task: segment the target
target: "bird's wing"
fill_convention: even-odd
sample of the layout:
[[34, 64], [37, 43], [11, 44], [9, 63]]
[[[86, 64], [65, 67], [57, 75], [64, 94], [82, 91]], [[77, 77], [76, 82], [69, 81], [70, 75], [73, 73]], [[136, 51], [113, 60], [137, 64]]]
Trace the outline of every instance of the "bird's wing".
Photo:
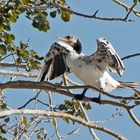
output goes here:
[[112, 46], [109, 46], [107, 49], [109, 56], [110, 54], [109, 59], [109, 70], [114, 72], [118, 72], [119, 75], [122, 76], [124, 69], [125, 69], [123, 63], [121, 59], [116, 52]]
[[117, 72], [121, 77], [122, 75], [124, 70], [124, 66], [122, 61], [121, 59], [116, 52], [111, 43], [104, 39], [105, 40], [100, 40], [98, 41], [97, 39], [97, 45], [101, 47], [98, 47], [98, 49], [96, 53], [96, 57], [97, 56], [102, 59], [99, 60], [102, 60], [101, 63], [104, 63], [107, 69], [108, 69], [112, 72]]
[[40, 81], [47, 80], [51, 80], [65, 73], [65, 72], [69, 72], [69, 69], [66, 63], [66, 57], [71, 50], [70, 51], [71, 47], [69, 45], [65, 45], [65, 44], [59, 42], [55, 42], [51, 47], [51, 48], [47, 54], [46, 53], [44, 64], [42, 68], [41, 73], [39, 76]]

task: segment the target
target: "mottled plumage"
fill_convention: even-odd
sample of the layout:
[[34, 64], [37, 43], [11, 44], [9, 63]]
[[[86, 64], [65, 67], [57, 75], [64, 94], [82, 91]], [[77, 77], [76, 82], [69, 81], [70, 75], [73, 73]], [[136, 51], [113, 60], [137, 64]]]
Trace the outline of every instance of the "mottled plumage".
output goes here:
[[97, 51], [91, 55], [87, 56], [81, 53], [82, 48], [79, 39], [69, 36], [64, 37], [66, 38], [60, 38], [59, 42], [54, 43], [49, 51], [46, 55], [45, 59], [45, 63], [42, 69], [42, 72], [40, 76], [41, 77], [41, 81], [44, 80], [51, 80], [65, 73], [66, 72], [72, 72], [81, 80], [86, 84], [96, 86], [102, 89], [107, 92], [110, 92], [120, 86], [120, 82], [119, 82], [111, 77], [111, 76], [108, 72], [108, 70], [119, 73], [119, 75], [122, 75], [124, 70], [124, 66], [120, 58], [112, 46], [110, 42], [108, 42], [105, 38], [101, 38], [97, 39]]

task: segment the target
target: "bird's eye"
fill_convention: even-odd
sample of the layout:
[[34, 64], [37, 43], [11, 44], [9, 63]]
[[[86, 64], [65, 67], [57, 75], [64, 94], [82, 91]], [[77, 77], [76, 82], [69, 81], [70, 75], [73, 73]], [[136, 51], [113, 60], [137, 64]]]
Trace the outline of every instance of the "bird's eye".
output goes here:
[[106, 41], [107, 44], [110, 44], [108, 43], [110, 42]]

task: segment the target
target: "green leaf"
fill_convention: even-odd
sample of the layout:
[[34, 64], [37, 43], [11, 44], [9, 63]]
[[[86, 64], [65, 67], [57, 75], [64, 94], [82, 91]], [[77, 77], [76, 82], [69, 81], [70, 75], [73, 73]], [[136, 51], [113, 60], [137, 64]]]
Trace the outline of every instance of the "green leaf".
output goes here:
[[27, 125], [27, 118], [25, 116], [21, 116], [21, 123], [25, 128]]
[[59, 108], [60, 112], [61, 111], [65, 109], [65, 105], [64, 104], [60, 104], [58, 108]]
[[15, 40], [15, 36], [13, 34], [9, 34], [5, 32], [4, 34], [4, 38], [5, 42], [10, 43], [11, 43]]
[[3, 23], [4, 19], [1, 15], [0, 18], [0, 27]]
[[33, 20], [33, 24], [32, 22], [33, 27], [37, 28], [40, 32], [41, 31], [47, 32], [50, 28], [49, 22], [46, 18], [46, 16], [44, 16], [43, 14], [41, 15], [36, 16]]
[[0, 32], [3, 32], [4, 30], [4, 26], [2, 25], [0, 25]]
[[2, 103], [1, 105], [0, 103], [0, 109], [6, 109], [7, 105], [6, 103]]
[[0, 45], [0, 54], [2, 55], [6, 55], [7, 54], [7, 50], [5, 45], [1, 44]]
[[140, 105], [140, 101], [135, 101], [135, 105]]
[[15, 16], [11, 15], [9, 17], [10, 22], [14, 23], [18, 20], [17, 19]]
[[40, 23], [39, 28], [40, 31], [44, 31], [47, 32], [50, 28], [49, 22], [47, 20], [44, 22]]
[[31, 1], [29, 0], [19, 0], [23, 3], [21, 4], [29, 5], [27, 4]]
[[62, 5], [66, 4], [66, 1], [64, 0], [60, 0], [60, 2]]
[[67, 10], [67, 11], [62, 10], [61, 13], [61, 17], [63, 21], [68, 22], [70, 21], [71, 17], [71, 12]]
[[30, 50], [30, 53], [32, 57], [37, 58], [38, 55], [37, 54], [34, 50]]
[[57, 11], [52, 11], [54, 12], [50, 12], [50, 16], [53, 18], [55, 18], [57, 13]]
[[69, 119], [67, 117], [63, 117], [63, 120], [67, 123], [69, 123]]
[[133, 0], [134, 5], [135, 4], [139, 4], [140, 2], [140, 0]]
[[91, 109], [91, 105], [88, 103], [84, 105], [84, 107], [86, 110], [90, 110]]
[[22, 63], [22, 59], [20, 57], [18, 58], [17, 58], [16, 62], [17, 64], [21, 64]]

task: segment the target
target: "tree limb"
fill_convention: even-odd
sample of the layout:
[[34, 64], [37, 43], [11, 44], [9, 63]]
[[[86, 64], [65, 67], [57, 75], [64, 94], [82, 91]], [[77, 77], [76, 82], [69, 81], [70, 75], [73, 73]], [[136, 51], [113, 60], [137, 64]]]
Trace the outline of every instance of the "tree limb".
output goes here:
[[15, 110], [17, 109], [13, 110], [15, 109], [12, 110], [0, 111], [0, 117], [6, 116], [9, 115], [16, 115], [16, 114], [20, 115], [24, 114], [25, 116], [25, 114], [32, 115], [39, 115], [49, 117], [56, 117], [63, 118], [65, 117], [71, 120], [81, 124], [85, 126], [93, 128], [99, 130], [108, 134], [118, 139], [119, 140], [127, 140], [127, 139], [119, 134], [108, 129], [102, 126], [96, 125], [86, 121], [87, 120], [82, 119], [66, 113], [60, 112], [55, 112], [40, 110], [27, 110], [29, 109], [21, 110]]
[[30, 74], [32, 73], [27, 73], [18, 71], [4, 70], [0, 69], [0, 74], [12, 75], [17, 76], [21, 76], [29, 78], [37, 78], [38, 74], [36, 73]]
[[134, 123], [140, 127], [140, 122], [135, 115], [132, 110], [133, 109], [127, 109], [127, 111], [129, 115], [134, 122]]
[[[121, 6], [125, 8], [126, 12], [127, 11], [131, 9], [131, 7], [128, 6], [124, 3], [119, 0], [113, 0], [114, 2]], [[140, 11], [133, 9], [132, 9], [133, 13], [137, 16], [140, 16]]]
[[61, 10], [66, 10], [70, 12], [75, 15], [86, 18], [96, 19], [100, 20], [109, 21], [122, 21], [129, 22], [133, 20], [129, 19], [126, 19], [126, 17], [124, 18], [111, 18], [105, 17], [97, 16], [98, 10], [94, 13], [91, 15], [83, 14], [75, 11], [67, 7], [55, 2], [49, 4], [53, 6], [56, 8], [63, 9]]
[[134, 54], [128, 55], [121, 58], [123, 60], [125, 60], [133, 57], [140, 56], [140, 53], [136, 53]]
[[[63, 89], [73, 88], [74, 89], [83, 88], [85, 87], [92, 88], [90, 87], [95, 88], [91, 86], [70, 86], [66, 87], [58, 85], [56, 85], [46, 81], [45, 82], [41, 82], [25, 81], [10, 81], [12, 82], [8, 82], [3, 84], [1, 82], [0, 87], [1, 90], [8, 88], [21, 89], [37, 89], [49, 91], [52, 91], [58, 94], [60, 94], [74, 98], [75, 94], [73, 94]], [[108, 100], [101, 100], [101, 104], [107, 104], [115, 106], [117, 106], [125, 108], [133, 108], [133, 106], [128, 106], [123, 103], [119, 102], [121, 103], [117, 102]], [[82, 100], [84, 101], [91, 102], [91, 99], [93, 98], [86, 97]], [[119, 96], [115, 96], [111, 94], [114, 98], [119, 97], [118, 99], [124, 99], [127, 97]], [[130, 99], [140, 99], [140, 97], [134, 98], [131, 97]], [[102, 92], [102, 91], [101, 89], [101, 93], [104, 93], [106, 92]], [[98, 88], [97, 89], [98, 91]]]

